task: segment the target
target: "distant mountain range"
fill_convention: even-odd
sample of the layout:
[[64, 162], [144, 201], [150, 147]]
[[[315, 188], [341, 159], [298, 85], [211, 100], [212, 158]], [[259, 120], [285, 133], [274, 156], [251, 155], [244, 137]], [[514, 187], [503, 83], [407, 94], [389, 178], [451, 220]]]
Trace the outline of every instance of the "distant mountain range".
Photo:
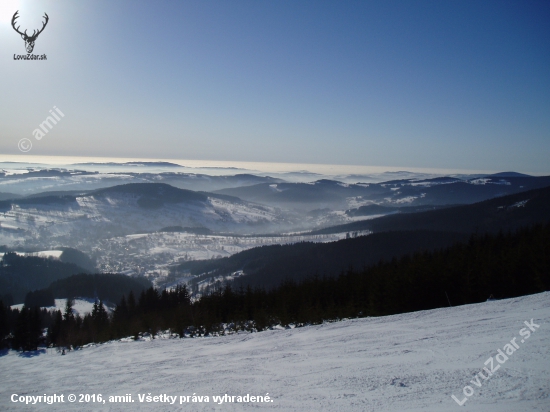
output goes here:
[[124, 162], [120, 163], [114, 162], [95, 162], [79, 163], [75, 163], [74, 166], [119, 166], [123, 167], [125, 166], [148, 167], [184, 167], [174, 163], [161, 161], [153, 162], [136, 161], [134, 162]]
[[[371, 204], [379, 204], [388, 206], [468, 204], [494, 197], [550, 185], [550, 177], [535, 177], [515, 172], [505, 172], [489, 175], [458, 175], [438, 177], [404, 171], [379, 174], [375, 176], [365, 175], [340, 176], [342, 181], [323, 179], [318, 175], [307, 171], [277, 174], [278, 178], [247, 173], [221, 176], [175, 171], [180, 166], [169, 162], [130, 162], [124, 163], [81, 164], [80, 166], [114, 166], [110, 171], [89, 171], [74, 169], [52, 168], [47, 169], [29, 168], [17, 171], [0, 169], [0, 201], [29, 196], [42, 197], [52, 195], [78, 195], [93, 190], [131, 183], [164, 183], [182, 189], [230, 195], [252, 202], [303, 211], [318, 209], [348, 210]], [[116, 166], [130, 166], [136, 170], [117, 171]], [[301, 181], [312, 179], [307, 183], [291, 183], [297, 174]], [[161, 173], [155, 167], [170, 167]]]
[[224, 189], [214, 192], [235, 196], [246, 200], [274, 206], [308, 210], [314, 208], [348, 209], [373, 204], [388, 206], [404, 206], [470, 204], [495, 197], [507, 195], [541, 187], [550, 186], [550, 176], [534, 177], [511, 172], [464, 180], [451, 177], [441, 177], [421, 180], [411, 179], [394, 180], [381, 183], [365, 183], [349, 184], [328, 180], [320, 180], [310, 183], [262, 183], [256, 185]]
[[486, 177], [498, 177], [502, 178], [513, 177], [533, 177], [531, 176], [526, 174], [510, 171], [506, 172], [501, 172], [489, 175]]
[[[320, 257], [318, 271], [344, 269], [347, 264], [370, 264], [381, 257], [388, 258], [392, 253], [413, 251], [451, 243], [476, 231], [512, 230], [547, 218], [549, 201], [550, 177], [533, 177], [510, 172], [464, 179], [456, 176], [421, 178], [411, 178], [402, 172], [391, 176], [407, 177], [379, 183], [346, 183], [324, 179], [309, 183], [289, 183], [267, 177], [240, 175], [218, 177], [173, 173], [101, 174], [75, 171], [41, 170], [18, 175], [8, 173], [0, 179], [0, 187], [14, 188], [34, 184], [44, 190], [44, 182], [52, 182], [49, 191], [0, 201], [0, 250], [50, 250], [66, 246], [86, 252], [91, 260], [74, 253], [72, 262], [90, 269], [97, 263], [105, 271], [142, 274], [172, 281], [184, 275], [189, 260], [231, 255], [244, 249], [267, 243], [287, 243], [291, 234], [322, 242], [374, 231], [364, 245], [366, 252], [356, 258], [344, 259], [349, 253], [338, 248], [325, 250], [321, 244], [310, 249]], [[191, 190], [164, 183], [172, 179], [179, 184], [211, 181], [214, 186], [241, 185], [213, 192]], [[427, 231], [438, 232], [437, 238], [424, 235], [387, 235], [377, 238], [380, 232]], [[121, 181], [130, 183], [97, 188], [93, 186]], [[186, 261], [178, 270], [174, 278], [170, 273], [172, 267]], [[89, 188], [64, 190], [72, 184]], [[239, 271], [241, 264], [231, 264], [228, 269]], [[300, 267], [301, 262], [297, 261], [288, 267]], [[240, 234], [251, 240], [237, 239]], [[276, 268], [274, 262], [264, 264]], [[263, 236], [272, 239], [264, 242]]]
[[150, 167], [142, 166], [135, 172], [103, 172], [68, 169], [35, 169], [25, 170], [18, 173], [12, 173], [0, 170], [0, 200], [13, 199], [23, 196], [34, 195], [45, 196], [48, 192], [57, 193], [64, 191], [82, 192], [129, 183], [165, 183], [179, 188], [198, 191], [212, 191], [227, 188], [265, 183], [274, 183], [283, 182], [283, 180], [270, 177], [257, 176], [252, 174], [240, 174], [224, 176], [215, 176], [203, 174], [176, 172], [164, 172], [158, 173], [150, 172]]
[[466, 180], [449, 177], [440, 177], [432, 179], [418, 180], [409, 179], [388, 181], [383, 183], [357, 184], [349, 184], [328, 180], [320, 180], [310, 183], [264, 183], [250, 186], [224, 189], [214, 192], [235, 196], [248, 201], [262, 203], [267, 205], [300, 209], [325, 208], [340, 209], [349, 209], [351, 205], [362, 206], [372, 204], [397, 207], [406, 206], [468, 204], [499, 196], [503, 196], [531, 189], [550, 186], [550, 176], [537, 177], [521, 176], [508, 172], [503, 175], [496, 175]]
[[[274, 179], [247, 175], [217, 177], [218, 183], [226, 179], [226, 184], [242, 184], [243, 186], [208, 192], [183, 189], [164, 183], [130, 183], [91, 190], [51, 191], [0, 201], [0, 244], [13, 244], [24, 241], [38, 247], [37, 241], [46, 239], [56, 245], [78, 245], [98, 239], [138, 233], [149, 233], [168, 227], [192, 228], [207, 233], [275, 233], [310, 230], [325, 227], [319, 233], [330, 233], [360, 230], [374, 230], [393, 221], [392, 230], [408, 229], [403, 213], [440, 209], [453, 205], [473, 203], [550, 185], [550, 177], [533, 177], [510, 172], [464, 180], [453, 177], [441, 177], [426, 179], [402, 179], [379, 183], [365, 183], [349, 184], [324, 179], [309, 183], [273, 183]], [[189, 175], [160, 174], [164, 180], [191, 179]], [[65, 176], [65, 172], [57, 170], [35, 172], [47, 176]], [[375, 218], [381, 215], [395, 215], [384, 219], [375, 219], [368, 222], [352, 222]], [[210, 176], [195, 176], [196, 179], [215, 179]], [[74, 172], [74, 175], [89, 177], [86, 173]], [[463, 227], [472, 228], [466, 221]], [[422, 219], [422, 214], [413, 219]], [[334, 227], [340, 223], [348, 225]]]

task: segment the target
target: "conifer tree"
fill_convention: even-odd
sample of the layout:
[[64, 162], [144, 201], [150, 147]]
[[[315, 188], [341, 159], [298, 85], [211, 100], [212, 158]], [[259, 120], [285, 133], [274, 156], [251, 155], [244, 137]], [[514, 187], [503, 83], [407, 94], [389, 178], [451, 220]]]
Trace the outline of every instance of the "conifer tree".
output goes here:
[[28, 346], [29, 350], [37, 350], [43, 333], [42, 328], [42, 324], [40, 310], [38, 306], [36, 306], [31, 310], [29, 312], [29, 339]]
[[93, 325], [93, 329], [97, 334], [98, 338], [101, 340], [106, 338], [107, 334], [107, 329], [109, 325], [109, 319], [108, 314], [101, 300], [98, 303], [97, 299], [94, 304], [91, 316]]
[[30, 338], [29, 333], [29, 311], [27, 307], [23, 306], [23, 307], [19, 312], [16, 322], [14, 330], [13, 348], [17, 350], [27, 350], [29, 343]]
[[76, 344], [77, 324], [75, 316], [73, 312], [74, 298], [67, 298], [63, 316], [63, 321], [62, 336], [63, 344], [68, 346]]
[[129, 312], [128, 307], [125, 296], [123, 296], [120, 302], [116, 307], [113, 314], [113, 320], [117, 322], [123, 322], [127, 320], [129, 316]]
[[130, 291], [129, 295], [128, 296], [128, 312], [131, 317], [135, 312], [136, 308], [136, 302], [135, 297], [133, 291]]
[[0, 300], [0, 347], [2, 347], [4, 339], [9, 332], [8, 317], [8, 310], [6, 306], [4, 304], [2, 300]]
[[75, 317], [73, 312], [74, 300], [73, 298], [67, 298], [64, 311], [63, 317], [66, 322], [69, 322], [74, 321]]
[[53, 313], [53, 321], [51, 325], [48, 329], [48, 342], [57, 346], [61, 345], [60, 344], [63, 324], [63, 319], [61, 311], [58, 310]]

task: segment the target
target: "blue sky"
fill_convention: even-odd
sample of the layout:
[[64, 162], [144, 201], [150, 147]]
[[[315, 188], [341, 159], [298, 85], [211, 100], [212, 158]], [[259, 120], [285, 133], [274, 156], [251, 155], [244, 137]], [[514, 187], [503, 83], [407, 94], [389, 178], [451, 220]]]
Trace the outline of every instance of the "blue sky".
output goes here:
[[[377, 166], [509, 170], [550, 175], [550, 3], [546, 1], [125, 1], [86, 0], [22, 1], [3, 0], [0, 13], [2, 104], [0, 154], [20, 154], [16, 144], [24, 137], [33, 141], [32, 155], [103, 156], [372, 165]], [[51, 20], [36, 42], [34, 54], [47, 54], [48, 61], [14, 61], [13, 54], [25, 54], [24, 42], [11, 27], [10, 20], [15, 10], [19, 10], [21, 28], [39, 28], [45, 11]], [[39, 142], [31, 135], [55, 104], [66, 116]]]

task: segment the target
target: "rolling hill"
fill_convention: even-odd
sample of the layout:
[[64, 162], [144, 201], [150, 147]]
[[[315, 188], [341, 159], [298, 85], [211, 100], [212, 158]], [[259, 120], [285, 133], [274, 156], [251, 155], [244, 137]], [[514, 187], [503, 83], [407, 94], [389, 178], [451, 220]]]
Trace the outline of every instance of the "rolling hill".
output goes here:
[[430, 179], [408, 179], [394, 180], [381, 183], [368, 183], [347, 184], [330, 180], [320, 180], [310, 183], [285, 183], [273, 184], [265, 183], [249, 186], [224, 189], [215, 192], [235, 196], [242, 199], [275, 206], [302, 209], [325, 208], [346, 209], [373, 204], [396, 207], [400, 206], [441, 205], [469, 204], [500, 196], [503, 196], [527, 190], [550, 186], [550, 176], [537, 177], [508, 173], [502, 175], [494, 175], [464, 180], [450, 177], [441, 177]]
[[23, 302], [26, 294], [30, 291], [44, 288], [48, 286], [53, 282], [57, 280], [63, 279], [75, 274], [88, 273], [86, 270], [72, 263], [68, 263], [57, 260], [38, 257], [28, 257], [20, 256], [14, 253], [6, 253], [0, 262], [0, 299], [17, 303]]
[[267, 231], [292, 225], [277, 210], [248, 202], [231, 196], [181, 189], [162, 183], [133, 183], [100, 189], [79, 195], [52, 195], [44, 197], [32, 197], [0, 202], [0, 232], [7, 232], [6, 236], [12, 233], [28, 245], [43, 243], [67, 245], [78, 247], [102, 238], [155, 231], [165, 227], [177, 226], [209, 229], [213, 231], [240, 232], [252, 232]]

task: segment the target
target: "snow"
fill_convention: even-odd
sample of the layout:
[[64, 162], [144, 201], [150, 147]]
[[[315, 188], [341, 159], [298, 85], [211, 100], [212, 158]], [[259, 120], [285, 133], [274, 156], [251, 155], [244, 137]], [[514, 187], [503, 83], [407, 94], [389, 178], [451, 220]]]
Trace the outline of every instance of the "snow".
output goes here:
[[0, 171], [5, 173], [5, 176], [9, 176], [25, 174], [29, 173], [29, 170], [8, 169], [7, 169], [0, 169]]
[[5, 223], [4, 223], [0, 221], [0, 227], [7, 229], [9, 229], [16, 230], [20, 228], [17, 226]]
[[[31, 252], [19, 252], [17, 251], [13, 252], [20, 256], [31, 256], [44, 258], [48, 258], [53, 257], [51, 258], [59, 259], [61, 255], [64, 252], [61, 250], [43, 250], [45, 251]], [[5, 253], [0, 253], [0, 258], [2, 258], [3, 257]]]
[[60, 257], [63, 252], [62, 250], [48, 250], [44, 251], [41, 251], [26, 255], [34, 255], [40, 257], [46, 258], [51, 257], [56, 258], [60, 258]]
[[453, 180], [448, 180], [444, 181], [421, 181], [408, 183], [410, 184], [410, 186], [416, 187], [414, 186], [425, 187], [429, 187], [438, 185], [451, 184], [457, 183], [459, 181]]
[[408, 196], [403, 198], [392, 200], [393, 203], [400, 204], [410, 203], [415, 202], [413, 201], [419, 197], [415, 196]]
[[[313, 235], [305, 234], [264, 236], [200, 235], [183, 232], [156, 232], [152, 233], [130, 235], [101, 240], [93, 253], [98, 256], [97, 260], [98, 266], [103, 272], [112, 272], [143, 275], [153, 278], [158, 277], [158, 273], [162, 270], [186, 260], [210, 259], [217, 257], [225, 257], [254, 247], [277, 244], [289, 244], [308, 241], [313, 242], [331, 242], [346, 238], [346, 232], [326, 235]], [[364, 230], [361, 234], [368, 234]], [[345, 218], [349, 221], [354, 220]]]
[[471, 180], [470, 179], [470, 183], [476, 185], [494, 184], [501, 185], [511, 185], [511, 183], [505, 179], [501, 179], [497, 181], [492, 181], [492, 179], [488, 178], [479, 178]]
[[[370, 220], [376, 219], [390, 214], [395, 214], [399, 212], [397, 211], [393, 212], [391, 212], [380, 214], [372, 215], [352, 216], [347, 216], [347, 220], [351, 222], [361, 221]], [[373, 232], [367, 231], [359, 231], [363, 234], [369, 234]]]
[[[550, 292], [512, 299], [383, 317], [364, 318], [286, 330], [273, 330], [251, 334], [245, 333], [213, 338], [177, 339], [158, 339], [134, 342], [129, 339], [86, 348], [61, 356], [51, 349], [36, 353], [0, 352], [0, 376], [4, 377], [0, 391], [0, 409], [8, 411], [45, 410], [213, 410], [234, 411], [262, 409], [284, 411], [460, 411], [487, 412], [548, 411], [550, 403]], [[79, 404], [48, 405], [41, 403], [29, 407], [9, 401], [12, 394], [37, 395], [54, 394], [73, 394], [132, 395], [133, 403]], [[517, 341], [519, 347], [487, 381], [482, 380], [480, 389], [469, 381], [482, 370], [487, 359], [496, 355], [532, 318], [540, 327], [523, 343]], [[218, 405], [213, 402], [213, 395], [247, 395], [271, 396], [273, 403], [238, 403]], [[143, 403], [139, 402], [138, 394], [178, 396], [176, 405]], [[179, 395], [210, 396], [210, 403], [196, 403], [186, 406], [179, 406]], [[472, 385], [474, 392], [461, 409], [451, 397], [464, 398], [463, 387]]]
[[479, 178], [477, 179], [471, 180], [470, 183], [476, 185], [484, 185], [488, 183], [490, 183], [491, 179], [487, 178]]
[[520, 201], [512, 205], [511, 207], [525, 207], [526, 203], [530, 200], [528, 199], [526, 200]]
[[[92, 312], [95, 299], [85, 298], [75, 298], [73, 308], [73, 314], [83, 316], [86, 314]], [[64, 311], [66, 303], [66, 299], [55, 299], [55, 307], [51, 307], [47, 309], [52, 309]], [[112, 312], [112, 307], [113, 305], [108, 302], [103, 302], [106, 310], [109, 314]]]
[[126, 238], [129, 239], [139, 239], [147, 237], [148, 234], [133, 234], [131, 235], [126, 235]]

